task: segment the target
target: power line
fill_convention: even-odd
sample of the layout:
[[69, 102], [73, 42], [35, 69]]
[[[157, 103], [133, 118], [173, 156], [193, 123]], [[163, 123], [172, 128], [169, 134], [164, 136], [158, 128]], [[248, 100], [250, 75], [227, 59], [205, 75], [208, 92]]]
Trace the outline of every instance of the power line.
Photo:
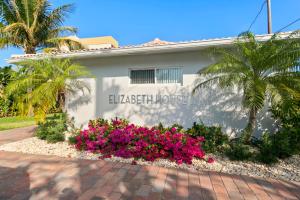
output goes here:
[[250, 30], [258, 18], [262, 11], [264, 7], [267, 2], [268, 1], [264, 0], [258, 13], [252, 22], [248, 29], [249, 32]]
[[299, 20], [300, 22], [300, 18], [299, 18], [295, 20], [290, 23], [282, 28], [275, 33], [278, 33], [292, 25], [298, 22]]

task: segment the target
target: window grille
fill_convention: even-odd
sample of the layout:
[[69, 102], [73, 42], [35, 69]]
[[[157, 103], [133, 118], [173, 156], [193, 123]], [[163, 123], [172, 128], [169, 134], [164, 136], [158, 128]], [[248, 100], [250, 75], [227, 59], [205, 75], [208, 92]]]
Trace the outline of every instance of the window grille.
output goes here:
[[159, 68], [157, 69], [136, 69], [130, 70], [130, 83], [133, 84], [172, 84], [177, 83], [182, 84], [183, 80], [183, 75], [182, 68]]
[[144, 70], [131, 70], [130, 73], [131, 84], [154, 84], [155, 82], [155, 70], [153, 69], [148, 69]]
[[182, 69], [180, 68], [169, 68], [165, 69], [157, 69], [156, 73], [156, 77], [157, 83], [182, 83]]

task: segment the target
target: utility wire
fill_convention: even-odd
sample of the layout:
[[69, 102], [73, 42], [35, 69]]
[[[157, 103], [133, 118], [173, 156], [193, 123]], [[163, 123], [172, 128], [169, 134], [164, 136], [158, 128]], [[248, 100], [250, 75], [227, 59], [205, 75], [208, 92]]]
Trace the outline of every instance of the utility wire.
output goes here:
[[275, 33], [278, 33], [292, 25], [298, 22], [299, 20], [300, 22], [300, 18], [299, 18], [295, 20], [282, 28]]
[[264, 7], [267, 2], [268, 1], [264, 0], [258, 13], [252, 22], [248, 29], [249, 32], [250, 30], [258, 18], [262, 11]]

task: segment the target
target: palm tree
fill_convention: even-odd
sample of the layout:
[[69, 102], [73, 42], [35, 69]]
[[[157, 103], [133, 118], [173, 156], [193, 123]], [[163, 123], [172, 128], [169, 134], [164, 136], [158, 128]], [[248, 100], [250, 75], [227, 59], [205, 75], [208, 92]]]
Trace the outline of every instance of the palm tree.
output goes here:
[[83, 66], [73, 63], [69, 60], [53, 59], [45, 59], [43, 60], [27, 60], [18, 64], [19, 68], [18, 72], [15, 73], [12, 78], [13, 81], [6, 87], [6, 91], [7, 95], [14, 95], [15, 102], [21, 115], [28, 115], [32, 110], [37, 121], [44, 121], [47, 113], [51, 108], [55, 108], [58, 101], [61, 108], [64, 106], [64, 97], [66, 93], [73, 93], [79, 90], [85, 91], [87, 89], [89, 92], [89, 88], [84, 81], [78, 78], [90, 76], [88, 72]]
[[79, 43], [69, 38], [62, 36], [67, 33], [76, 33], [76, 28], [69, 26], [62, 26], [68, 13], [72, 12], [72, 4], [65, 5], [52, 9], [49, 1], [45, 0], [0, 0], [0, 48], [11, 46], [22, 48], [26, 54], [35, 54], [37, 50], [47, 47], [53, 48], [63, 45], [68, 45], [72, 48], [80, 48], [81, 46]]
[[242, 106], [248, 110], [249, 114], [249, 118], [248, 123], [242, 134], [242, 138], [244, 142], [249, 142], [256, 125], [257, 114], [264, 106], [268, 100], [273, 104], [277, 104], [287, 99], [293, 99], [300, 100], [300, 72], [294, 70], [295, 66], [299, 66], [300, 52], [299, 32], [292, 32], [288, 37], [283, 38], [278, 34], [274, 34], [271, 38], [264, 42], [258, 41], [252, 33], [248, 32], [241, 34], [234, 43], [233, 47], [225, 48], [216, 48], [212, 50], [215, 55], [220, 56], [217, 62], [204, 68], [199, 71], [199, 75], [203, 75], [207, 78], [203, 81], [199, 80], [193, 91], [194, 93], [200, 88], [215, 84], [221, 88], [229, 87], [242, 89], [243, 93]]

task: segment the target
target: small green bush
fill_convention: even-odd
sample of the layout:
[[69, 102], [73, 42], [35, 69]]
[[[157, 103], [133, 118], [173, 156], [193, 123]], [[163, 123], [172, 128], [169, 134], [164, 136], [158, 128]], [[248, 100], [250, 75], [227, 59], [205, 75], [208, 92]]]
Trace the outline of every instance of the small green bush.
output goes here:
[[300, 142], [299, 137], [300, 133], [295, 129], [282, 129], [282, 130], [275, 133], [276, 134], [271, 134], [267, 132], [263, 134], [261, 138], [258, 142], [259, 153], [257, 156], [258, 161], [268, 164], [274, 163], [278, 161], [278, 159], [283, 159], [291, 156], [296, 154], [300, 152], [299, 150]]
[[202, 146], [205, 151], [209, 153], [214, 153], [219, 152], [219, 153], [223, 152], [229, 140], [228, 135], [224, 134], [221, 129], [221, 127], [211, 126], [206, 126], [202, 123], [194, 123], [192, 127], [193, 128], [188, 129], [187, 132], [189, 134], [193, 137], [197, 137], [202, 136], [206, 139], [205, 140]]
[[158, 125], [154, 126], [154, 128], [159, 130], [163, 133], [167, 131], [171, 131], [172, 128], [177, 128], [175, 129], [179, 132], [185, 133], [186, 131], [182, 125], [176, 123], [170, 126], [166, 127], [160, 122]]
[[284, 158], [300, 153], [300, 129], [296, 127], [288, 127], [290, 128], [285, 128], [279, 131], [275, 134], [274, 135], [274, 144], [277, 156], [280, 158]]
[[278, 160], [276, 155], [274, 152], [274, 143], [272, 138], [267, 132], [263, 134], [260, 140], [257, 141], [257, 147], [259, 148], [259, 152], [256, 157], [258, 161], [267, 164], [276, 163]]
[[171, 126], [167, 128], [169, 129], [169, 130], [173, 128], [177, 128], [175, 129], [179, 132], [184, 132], [185, 131], [183, 126], [179, 124], [176, 123]]
[[240, 140], [234, 140], [229, 143], [229, 148], [226, 149], [225, 153], [229, 158], [231, 160], [241, 160], [239, 161], [245, 160], [249, 160], [252, 156], [252, 152], [250, 150], [250, 146], [248, 145], [243, 144]]
[[273, 145], [274, 151], [277, 157], [281, 158], [285, 158], [290, 156], [296, 154], [300, 153], [300, 100], [291, 98], [287, 100], [283, 101], [279, 104], [273, 105], [271, 109], [274, 119], [277, 119], [280, 123], [280, 130], [273, 134]]
[[14, 116], [12, 115], [14, 115], [12, 101], [9, 99], [5, 99], [0, 97], [0, 117]]
[[91, 127], [102, 126], [108, 123], [108, 120], [101, 118], [96, 118], [98, 119], [91, 120], [89, 121], [89, 125], [93, 126]]
[[54, 142], [64, 141], [65, 138], [64, 133], [67, 129], [66, 120], [66, 115], [64, 114], [60, 116], [54, 115], [54, 117], [48, 118], [45, 123], [41, 123], [39, 124], [36, 132], [36, 136], [40, 139], [45, 140], [50, 143], [56, 143]]
[[73, 145], [77, 143], [76, 135], [73, 135], [69, 137], [68, 140], [69, 144], [72, 144]]
[[161, 122], [158, 122], [160, 123], [156, 126], [154, 127], [157, 129], [161, 131], [162, 132], [164, 132], [165, 128]]

